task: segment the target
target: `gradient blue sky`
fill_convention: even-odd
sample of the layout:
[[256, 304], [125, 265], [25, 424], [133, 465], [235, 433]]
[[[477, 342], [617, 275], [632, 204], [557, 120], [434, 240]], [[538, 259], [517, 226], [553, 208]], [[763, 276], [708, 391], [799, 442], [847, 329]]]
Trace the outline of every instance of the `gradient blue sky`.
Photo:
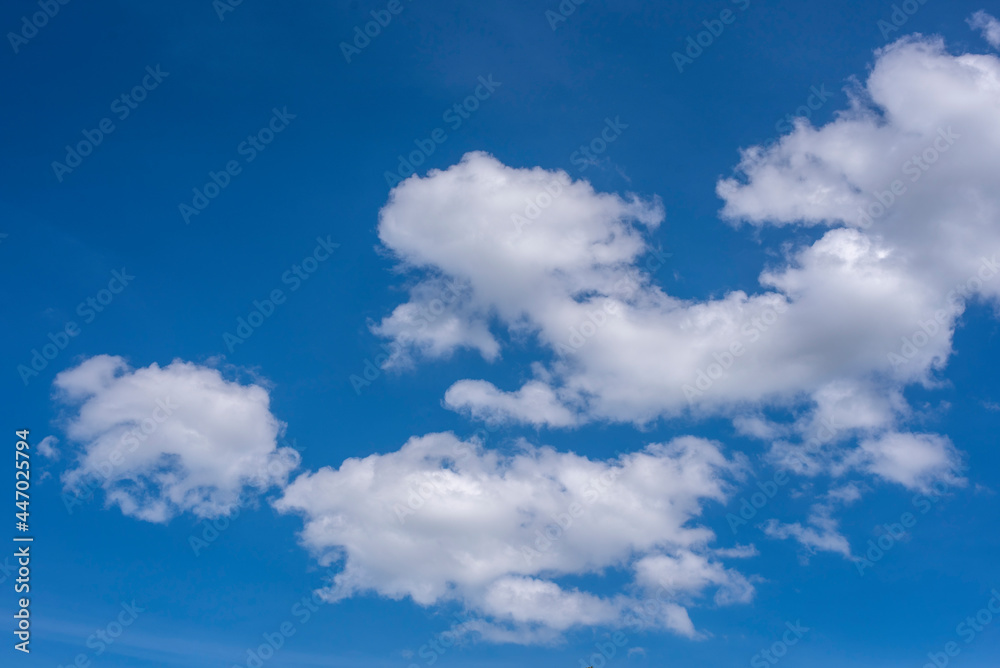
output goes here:
[[[288, 427], [284, 439], [300, 450], [304, 472], [400, 447], [410, 436], [449, 430], [468, 437], [481, 425], [441, 404], [446, 390], [459, 378], [485, 378], [505, 389], [519, 386], [539, 351], [505, 334], [502, 363], [489, 363], [472, 349], [381, 376], [358, 394], [349, 380], [382, 350], [370, 327], [404, 301], [408, 284], [377, 236], [378, 214], [390, 195], [384, 174], [443, 122], [442, 112], [474, 92], [482, 76], [502, 84], [417, 170], [450, 168], [468, 151], [486, 151], [509, 167], [542, 167], [589, 180], [597, 191], [661, 198], [667, 217], [647, 238], [672, 255], [652, 279], [676, 298], [704, 300], [738, 288], [757, 293], [759, 272], [779, 260], [782, 244], [810, 243], [823, 233], [815, 227], [736, 227], [720, 220], [716, 182], [733, 174], [742, 148], [776, 140], [776, 125], [822, 85], [833, 94], [810, 118], [820, 126], [849, 104], [843, 88], [871, 71], [875, 50], [908, 32], [943, 36], [951, 53], [990, 53], [990, 46], [965, 21], [984, 3], [929, 1], [888, 41], [877, 25], [893, 13], [893, 2], [792, 3], [670, 2], [586, 2], [553, 31], [544, 13], [558, 3], [411, 3], [349, 64], [338, 46], [384, 2], [269, 4], [245, 0], [220, 20], [210, 0], [159, 5], [123, 0], [106, 6], [70, 1], [20, 49], [2, 48], [3, 99], [2, 260], [7, 429], [29, 427], [34, 441], [56, 435], [62, 457], [34, 460], [34, 479], [33, 650], [30, 659], [5, 646], [10, 665], [70, 665], [81, 652], [103, 666], [243, 666], [247, 650], [289, 618], [292, 605], [323, 584], [324, 569], [298, 542], [302, 519], [273, 510], [274, 490], [246, 506], [214, 543], [195, 555], [188, 536], [203, 529], [189, 512], [162, 523], [144, 522], [105, 505], [104, 493], [68, 514], [59, 479], [75, 459], [64, 429], [72, 409], [52, 399], [54, 375], [95, 355], [121, 355], [135, 368], [181, 360], [220, 367], [230, 380], [267, 382], [271, 412]], [[727, 453], [745, 452], [753, 471], [724, 503], [706, 502], [699, 522], [715, 531], [719, 548], [753, 543], [760, 555], [737, 563], [757, 591], [749, 604], [690, 608], [702, 640], [654, 630], [632, 633], [609, 666], [745, 666], [798, 619], [811, 630], [781, 661], [784, 666], [919, 667], [957, 636], [955, 625], [984, 606], [1000, 583], [997, 488], [997, 324], [991, 305], [980, 300], [962, 315], [940, 387], [905, 390], [923, 431], [946, 434], [964, 456], [966, 485], [953, 487], [864, 578], [840, 555], [769, 537], [751, 523], [734, 536], [725, 516], [775, 470], [764, 456], [768, 445], [738, 433], [726, 418], [663, 417], [643, 427], [601, 420], [572, 430], [506, 424], [489, 445], [504, 449], [517, 437], [600, 459], [689, 433], [723, 442]], [[416, 652], [452, 624], [458, 605], [427, 607], [368, 594], [321, 607], [265, 666], [429, 666]], [[438, 666], [585, 666], [610, 629], [578, 627], [550, 646], [469, 642], [438, 657]], [[861, 551], [878, 526], [913, 508], [914, 490], [871, 481], [861, 501], [836, 511], [842, 534]], [[245, 343], [228, 352], [222, 338], [315, 247], [319, 236], [341, 245]], [[727, 7], [737, 19], [681, 74], [670, 55]], [[71, 319], [81, 324], [81, 333], [26, 386], [16, 369]], [[186, 224], [177, 208], [231, 159], [243, 169], [208, 207]], [[74, 171], [58, 180], [50, 164], [108, 116], [116, 127]], [[765, 509], [782, 522], [802, 521], [814, 479], [794, 477]], [[1000, 619], [968, 643], [951, 666], [993, 667], [1000, 652]], [[132, 600], [145, 611], [101, 657], [86, 642]], [[597, 163], [582, 171], [571, 156], [600, 132], [607, 117], [628, 125]], [[238, 145], [270, 121], [274, 107], [296, 116], [252, 162], [244, 163]], [[111, 111], [111, 102], [143, 80], [147, 66], [170, 73], [124, 120]], [[76, 310], [123, 268], [136, 277], [91, 323]], [[613, 595], [623, 585], [621, 572], [566, 579], [597, 594]], [[0, 11], [3, 32], [16, 31], [38, 5], [19, 0]], [[8, 577], [2, 598], [6, 611], [15, 605]]]

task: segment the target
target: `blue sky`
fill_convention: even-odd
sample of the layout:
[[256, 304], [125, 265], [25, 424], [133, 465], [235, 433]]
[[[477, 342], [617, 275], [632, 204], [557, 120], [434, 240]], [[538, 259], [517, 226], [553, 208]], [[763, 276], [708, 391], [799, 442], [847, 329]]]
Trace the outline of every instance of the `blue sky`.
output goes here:
[[[41, 5], [20, 0], [4, 8], [2, 224], [8, 430], [32, 430], [32, 655], [5, 648], [13, 663], [124, 666], [239, 666], [286, 623], [293, 631], [263, 666], [710, 665], [921, 667], [957, 642], [949, 666], [992, 666], [1000, 648], [1000, 622], [959, 627], [997, 598], [999, 389], [994, 374], [1000, 280], [969, 281], [1000, 247], [997, 120], [1000, 28], [983, 3], [859, 3], [562, 3], [540, 3], [353, 3], [291, 7], [199, 1], [156, 7], [126, 0], [106, 8], [68, 1], [35, 30], [24, 27]], [[102, 460], [166, 398], [179, 402], [147, 436], [104, 476]], [[535, 564], [520, 549], [575, 502], [586, 507]], [[119, 618], [126, 605], [140, 611], [112, 644], [87, 639]], [[915, 521], [873, 561], [868, 547], [909, 512]], [[743, 526], [732, 522], [760, 483], [775, 492]], [[346, 48], [373, 14], [392, 19], [356, 53]], [[395, 510], [423, 482], [432, 490], [410, 517]], [[718, 378], [697, 384], [736, 342], [744, 346]], [[394, 190], [401, 158], [416, 153], [422, 164]], [[855, 213], [881, 196], [890, 203], [866, 226]], [[248, 338], [237, 327], [279, 290]], [[904, 345], [941, 311], [937, 324], [909, 356]], [[613, 482], [590, 503], [587, 482], [610, 472]], [[760, 653], [794, 636], [786, 654], [772, 662]], [[32, 355], [53, 341], [62, 348], [32, 369]], [[92, 496], [67, 502], [86, 480], [98, 480]], [[3, 561], [5, 610], [17, 605]], [[77, 164], [66, 147], [97, 143]], [[459, 644], [429, 649], [449, 629]], [[812, 101], [808, 122], [788, 122]], [[570, 336], [595, 323], [579, 348]]]

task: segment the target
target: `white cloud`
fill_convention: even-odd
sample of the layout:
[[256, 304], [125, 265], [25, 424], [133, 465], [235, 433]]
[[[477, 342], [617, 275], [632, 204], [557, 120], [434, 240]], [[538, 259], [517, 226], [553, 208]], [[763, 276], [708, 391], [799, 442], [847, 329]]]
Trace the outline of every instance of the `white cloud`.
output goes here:
[[[882, 50], [862, 92], [856, 94], [852, 107], [820, 129], [803, 122], [773, 145], [745, 150], [737, 178], [720, 181], [718, 189], [726, 204], [723, 213], [734, 220], [745, 220], [757, 225], [845, 225], [858, 230], [882, 249], [869, 270], [882, 272], [876, 286], [897, 298], [931, 310], [922, 315], [926, 321], [937, 307], [926, 303], [929, 296], [944, 304], [947, 291], [977, 275], [983, 256], [991, 259], [999, 247], [998, 200], [994, 175], [1000, 162], [996, 149], [1000, 142], [1000, 123], [995, 112], [1000, 96], [1000, 61], [991, 55], [949, 55], [940, 40], [911, 37]], [[1000, 281], [975, 282], [972, 291], [991, 296], [1000, 295]], [[891, 193], [894, 181], [905, 190], [900, 194]], [[808, 283], [787, 283], [783, 287], [806, 287]]]
[[556, 630], [564, 630], [576, 625], [598, 626], [616, 624], [621, 614], [620, 606], [613, 601], [576, 590], [568, 592], [552, 581], [520, 576], [509, 576], [497, 579], [487, 586], [480, 602], [482, 613], [492, 618], [510, 622], [516, 626], [534, 626], [541, 625]]
[[45, 437], [36, 446], [37, 451], [44, 457], [49, 459], [58, 460], [60, 457], [60, 453], [56, 446], [57, 446], [60, 440], [56, 437], [51, 435]]
[[178, 360], [163, 368], [156, 364], [132, 370], [122, 358], [101, 355], [57, 375], [54, 383], [64, 401], [72, 406], [66, 429], [69, 439], [81, 445], [74, 467], [62, 476], [69, 492], [96, 480], [105, 491], [108, 503], [118, 505], [124, 514], [155, 522], [166, 521], [179, 512], [189, 511], [200, 517], [216, 517], [230, 513], [246, 493], [265, 490], [273, 485], [283, 485], [298, 462], [298, 454], [290, 448], [276, 448], [276, 439], [283, 426], [269, 411], [269, 396], [265, 388], [225, 380], [217, 370]]
[[[996, 253], [1000, 248], [1000, 116], [1000, 61], [991, 55], [950, 55], [939, 40], [914, 37], [885, 48], [847, 110], [819, 129], [803, 121], [773, 144], [746, 149], [735, 176], [717, 184], [732, 224], [817, 227], [822, 233], [813, 243], [786, 246], [782, 259], [759, 274], [759, 289], [696, 299], [671, 297], [641, 266], [653, 251], [649, 237], [666, 215], [657, 200], [604, 194], [560, 171], [510, 168], [484, 153], [469, 153], [458, 165], [399, 183], [380, 213], [378, 236], [412, 278], [408, 299], [371, 328], [396, 344], [384, 367], [403, 366], [469, 348], [494, 363], [509, 344], [537, 353], [530, 380], [504, 389], [485, 379], [460, 379], [445, 393], [444, 405], [478, 419], [519, 421], [537, 426], [575, 427], [595, 420], [644, 424], [663, 417], [727, 415], [741, 433], [772, 442], [771, 461], [804, 475], [865, 473], [917, 491], [936, 481], [959, 485], [960, 456], [947, 437], [904, 432], [911, 411], [902, 391], [913, 382], [933, 388], [952, 351], [952, 335], [968, 299], [1000, 297]], [[355, 459], [298, 476], [274, 506], [305, 518], [300, 540], [323, 562], [342, 565], [323, 593], [331, 602], [367, 592], [424, 605], [457, 602], [479, 616], [467, 628], [497, 642], [545, 642], [578, 625], [620, 627], [651, 593], [661, 601], [652, 623], [692, 638], [699, 635], [686, 610], [711, 595], [717, 604], [741, 603], [753, 596], [751, 581], [721, 561], [755, 555], [751, 547], [712, 549], [713, 532], [696, 524], [706, 502], [725, 502], [744, 459], [727, 459], [712, 442], [687, 436], [606, 462], [524, 443], [509, 457], [443, 433], [412, 438], [398, 451]], [[185, 509], [202, 516], [225, 514], [248, 492], [284, 484], [298, 457], [274, 444], [282, 425], [270, 414], [266, 390], [225, 381], [217, 371], [182, 362], [131, 371], [120, 358], [97, 357], [56, 378], [66, 400], [80, 405], [67, 430], [83, 451], [64, 479], [69, 488], [95, 474], [124, 513], [159, 522]], [[832, 510], [860, 498], [862, 485], [839, 480], [801, 523], [766, 522], [768, 536], [800, 542], [809, 551], [853, 555]], [[568, 578], [614, 570], [626, 572], [633, 580], [621, 593], [603, 596], [569, 585]]]
[[464, 380], [456, 383], [447, 390], [444, 399], [445, 405], [455, 410], [464, 410], [477, 419], [486, 421], [501, 422], [515, 419], [539, 426], [546, 425], [558, 427], [574, 426], [577, 422], [577, 414], [561, 404], [550, 386], [542, 382], [534, 381], [528, 382], [517, 391], [506, 393], [500, 391], [490, 383], [484, 381]]
[[414, 352], [426, 358], [448, 357], [454, 349], [465, 346], [475, 349], [486, 359], [495, 360], [499, 354], [499, 345], [490, 332], [484, 315], [476, 312], [468, 302], [467, 290], [453, 282], [429, 279], [415, 286], [410, 293], [411, 301], [399, 306], [377, 325], [372, 325], [372, 331], [380, 336], [393, 339], [395, 346], [382, 368], [406, 367], [412, 365]]
[[[968, 299], [1000, 297], [997, 256], [1000, 246], [1000, 198], [995, 175], [1000, 172], [1000, 61], [992, 55], [950, 55], [940, 40], [911, 36], [879, 51], [868, 80], [854, 92], [850, 107], [819, 129], [803, 122], [774, 144], [747, 149], [734, 177], [718, 183], [725, 218], [757, 225], [829, 226], [813, 244], [787, 247], [784, 260], [761, 272], [758, 292], [732, 291], [717, 298], [697, 300], [673, 298], [640, 269], [651, 248], [647, 235], [664, 217], [658, 202], [598, 193], [585, 181], [572, 182], [564, 172], [508, 167], [482, 152], [467, 154], [457, 166], [412, 177], [395, 188], [380, 215], [379, 235], [407, 271], [420, 278], [409, 306], [423, 304], [425, 286], [451, 279], [464, 287], [450, 314], [466, 323], [449, 332], [477, 332], [476, 336], [412, 332], [393, 314], [377, 330], [405, 346], [425, 335], [433, 357], [463, 346], [479, 350], [488, 361], [499, 358], [502, 328], [517, 347], [537, 346], [546, 371], [519, 387], [500, 387], [486, 379], [458, 380], [446, 394], [445, 405], [480, 419], [503, 419], [561, 428], [598, 420], [641, 424], [685, 414], [730, 416], [743, 433], [781, 441], [773, 459], [807, 474], [848, 471], [844, 444], [854, 439], [875, 439], [904, 430], [911, 413], [902, 392], [911, 383], [933, 387], [952, 352], [952, 335]], [[761, 419], [760, 410], [769, 407], [793, 409], [797, 417], [783, 425]], [[829, 421], [837, 423], [836, 433], [814, 447], [804, 446]], [[905, 480], [881, 465], [869, 471], [905, 485]]]
[[833, 502], [848, 505], [860, 499], [862, 495], [862, 490], [856, 482], [851, 482], [832, 489], [827, 493], [827, 497]]
[[[718, 604], [748, 601], [754, 590], [743, 576], [724, 567], [707, 545], [714, 537], [709, 529], [693, 525], [706, 501], [725, 501], [732, 481], [746, 467], [742, 459], [728, 460], [712, 442], [687, 436], [606, 462], [525, 444], [517, 455], [506, 457], [446, 433], [410, 439], [399, 451], [346, 460], [339, 469], [325, 468], [299, 476], [275, 504], [280, 511], [302, 513], [306, 522], [300, 539], [324, 564], [342, 560], [342, 567], [323, 594], [331, 601], [369, 592], [396, 599], [406, 597], [424, 606], [455, 600], [482, 618], [477, 630], [488, 638], [522, 642], [552, 639], [561, 631], [580, 625], [620, 626], [639, 605], [642, 592], [662, 599], [655, 623], [690, 637], [697, 635], [683, 606], [694, 604], [706, 590], [714, 590]], [[605, 597], [559, 584], [559, 577], [603, 572], [608, 568], [635, 572], [633, 590]], [[752, 556], [745, 547], [734, 556]]]
[[832, 509], [829, 505], [819, 504], [812, 507], [806, 525], [799, 523], [781, 523], [773, 519], [769, 520], [761, 527], [768, 536], [779, 539], [794, 538], [811, 553], [819, 551], [827, 551], [839, 554], [848, 559], [852, 558], [849, 542], [839, 531], [838, 521], [831, 516]]
[[767, 520], [761, 527], [765, 534], [776, 539], [795, 539], [811, 554], [823, 551], [837, 553], [850, 560], [854, 559], [848, 539], [840, 533], [838, 520], [832, 516], [839, 505], [847, 506], [859, 500], [863, 494], [858, 482], [847, 482], [831, 489], [823, 496], [821, 501], [812, 505], [808, 514], [806, 524], [798, 523], [782, 523], [775, 519]]
[[876, 438], [862, 441], [853, 458], [856, 466], [914, 490], [927, 491], [932, 483], [961, 484], [965, 482], [956, 475], [961, 466], [961, 458], [948, 438], [934, 434], [900, 433], [889, 433]]
[[[857, 95], [851, 108], [820, 129], [803, 122], [773, 146], [748, 149], [739, 168], [741, 178], [720, 181], [719, 194], [726, 200], [725, 215], [759, 225], [845, 225], [856, 230], [832, 229], [812, 249], [850, 233], [882, 248], [868, 267], [856, 266], [841, 279], [882, 292], [884, 299], [864, 300], [880, 309], [864, 314], [882, 331], [854, 339], [861, 348], [890, 351], [889, 364], [863, 364], [845, 386], [850, 391], [823, 400], [816, 392], [817, 414], [835, 412], [837, 421], [863, 436], [861, 450], [848, 456], [843, 468], [860, 463], [871, 473], [914, 489], [936, 479], [956, 483], [957, 453], [946, 438], [931, 434], [899, 434], [893, 423], [909, 412], [900, 392], [909, 381], [933, 386], [933, 375], [949, 359], [953, 329], [967, 299], [979, 296], [995, 300], [1000, 292], [996, 258], [1000, 243], [1000, 193], [995, 184], [1000, 168], [1000, 62], [996, 57], [970, 54], [951, 56], [941, 40], [911, 37], [883, 49], [862, 93]], [[797, 269], [765, 280], [793, 298], [820, 283]], [[849, 308], [848, 302], [830, 299], [827, 308], [841, 318]], [[990, 22], [977, 14], [983, 28]]]
[[[634, 567], [637, 575], [637, 581], [650, 589], [662, 586], [674, 595], [689, 594], [700, 594], [706, 587], [713, 586], [718, 587], [715, 596], [716, 603], [725, 604], [751, 601], [754, 591], [752, 586], [743, 576], [724, 568], [719, 562], [712, 562], [705, 556], [689, 552], [685, 552], [675, 556], [661, 555], [647, 556], [637, 562]], [[745, 556], [741, 553], [736, 556]]]
[[970, 26], [974, 29], [980, 30], [983, 37], [992, 47], [1000, 49], [1000, 22], [994, 17], [986, 12], [981, 10], [972, 15], [968, 21]]

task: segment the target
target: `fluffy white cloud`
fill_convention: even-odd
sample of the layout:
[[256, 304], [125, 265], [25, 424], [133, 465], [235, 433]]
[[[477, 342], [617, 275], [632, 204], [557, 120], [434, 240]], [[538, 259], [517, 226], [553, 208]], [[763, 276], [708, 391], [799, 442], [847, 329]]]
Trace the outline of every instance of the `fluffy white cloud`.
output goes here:
[[499, 345], [490, 332], [484, 315], [479, 313], [470, 305], [466, 289], [451, 281], [429, 279], [412, 288], [410, 295], [411, 301], [398, 307], [380, 323], [372, 326], [373, 331], [380, 336], [393, 339], [395, 344], [383, 368], [411, 366], [413, 362], [412, 354], [416, 353], [429, 358], [447, 357], [456, 348], [466, 346], [477, 350], [485, 359], [494, 360], [499, 356]]
[[738, 602], [747, 602], [752, 599], [754, 591], [752, 585], [741, 575], [725, 568], [718, 562], [712, 561], [704, 555], [686, 552], [671, 556], [659, 555], [644, 557], [635, 564], [637, 581], [649, 589], [663, 587], [674, 594], [699, 594], [706, 588], [711, 586], [718, 587], [715, 596], [716, 602], [723, 605]]
[[956, 475], [961, 459], [948, 437], [932, 434], [901, 433], [888, 433], [876, 438], [863, 440], [857, 452], [851, 457], [856, 466], [914, 490], [926, 492], [935, 481], [955, 485], [965, 482]]
[[[912, 412], [903, 397], [908, 384], [934, 385], [952, 352], [952, 335], [968, 300], [1000, 297], [1000, 188], [1000, 60], [991, 55], [950, 55], [939, 40], [914, 37], [881, 50], [869, 76], [836, 119], [817, 129], [804, 120], [772, 144], [746, 149], [734, 177], [718, 182], [724, 217], [734, 224], [817, 227], [818, 240], [785, 246], [783, 259], [760, 273], [758, 290], [679, 300], [654, 283], [646, 270], [661, 260], [647, 239], [665, 216], [658, 200], [600, 193], [560, 171], [512, 168], [483, 153], [468, 153], [458, 165], [401, 182], [379, 214], [379, 238], [415, 279], [407, 300], [371, 328], [394, 343], [386, 368], [446, 356], [463, 347], [497, 362], [507, 341], [539, 353], [528, 380], [503, 389], [484, 379], [459, 379], [444, 395], [445, 406], [479, 419], [519, 421], [537, 426], [574, 427], [593, 421], [644, 423], [682, 415], [731, 417], [740, 432], [771, 442], [771, 461], [803, 475], [864, 473], [919, 491], [936, 482], [959, 484], [960, 455], [945, 436], [904, 432]], [[728, 458], [711, 442], [687, 436], [606, 462], [526, 444], [509, 457], [443, 433], [412, 439], [398, 451], [355, 459], [299, 476], [274, 505], [305, 518], [300, 540], [324, 562], [341, 565], [323, 594], [332, 601], [369, 592], [426, 606], [456, 601], [478, 616], [466, 627], [493, 641], [544, 642], [577, 625], [625, 625], [651, 594], [658, 602], [644, 623], [697, 637], [687, 609], [712, 595], [717, 605], [747, 601], [754, 592], [749, 580], [722, 562], [752, 555], [752, 549], [712, 549], [713, 532], [695, 523], [707, 501], [724, 502], [744, 466], [742, 457]], [[56, 385], [77, 408], [67, 434], [83, 445], [78, 464], [64, 478], [69, 488], [95, 476], [125, 513], [159, 522], [183, 509], [207, 517], [228, 512], [246, 492], [284, 484], [298, 458], [274, 444], [281, 425], [270, 413], [264, 389], [225, 381], [217, 371], [180, 362], [131, 371], [120, 358], [98, 357], [57, 377]], [[767, 535], [852, 558], [832, 511], [859, 498], [862, 487], [841, 481], [800, 523], [765, 522]], [[630, 574], [632, 583], [617, 595], [598, 595], [570, 585], [568, 579], [613, 569]]]
[[[743, 576], [722, 566], [719, 555], [745, 557], [754, 552], [715, 553], [707, 547], [714, 537], [709, 529], [692, 525], [707, 500], [725, 501], [732, 482], [745, 468], [742, 458], [727, 459], [714, 443], [688, 436], [605, 462], [522, 443], [520, 453], [507, 457], [444, 433], [410, 439], [399, 451], [346, 460], [339, 469], [325, 468], [299, 476], [275, 504], [280, 511], [302, 513], [306, 522], [300, 538], [325, 564], [340, 560], [343, 566], [323, 593], [331, 601], [370, 591], [391, 598], [407, 597], [424, 606], [455, 600], [480, 617], [479, 631], [489, 638], [525, 641], [550, 639], [563, 630], [580, 625], [621, 626], [638, 609], [643, 592], [662, 601], [650, 623], [690, 636], [696, 633], [684, 606], [694, 603], [706, 590], [714, 590], [717, 604], [748, 601], [754, 590]], [[635, 572], [631, 590], [609, 598], [559, 584], [559, 577], [602, 572], [610, 568]]]
[[[888, 255], [881, 264], [931, 290], [941, 300], [950, 289], [976, 275], [984, 255], [990, 260], [998, 247], [997, 196], [993, 175], [1000, 160], [995, 152], [1000, 140], [1000, 126], [995, 111], [999, 96], [1000, 61], [989, 55], [949, 55], [940, 40], [912, 37], [881, 50], [863, 91], [855, 94], [852, 106], [825, 126], [816, 129], [804, 121], [773, 145], [745, 150], [739, 169], [741, 178], [720, 181], [717, 191], [726, 201], [724, 215], [759, 225], [847, 225], [881, 240]], [[1000, 293], [1000, 280], [973, 286], [973, 291], [994, 296]]]
[[290, 448], [276, 448], [276, 439], [283, 426], [269, 411], [269, 397], [265, 388], [225, 380], [218, 370], [178, 361], [162, 368], [156, 364], [132, 370], [122, 358], [101, 355], [57, 375], [54, 385], [71, 408], [65, 433], [80, 446], [75, 466], [62, 476], [68, 492], [96, 484], [104, 489], [108, 503], [118, 505], [124, 514], [155, 522], [166, 521], [179, 512], [189, 511], [200, 517], [216, 517], [230, 513], [246, 493], [286, 484], [290, 472], [298, 465], [298, 454]]
[[[933, 385], [951, 354], [953, 332], [968, 300], [1000, 296], [1000, 198], [995, 175], [1000, 172], [1000, 61], [992, 55], [950, 55], [940, 40], [911, 36], [880, 51], [866, 84], [853, 94], [851, 106], [822, 128], [802, 121], [777, 143], [745, 149], [735, 177], [718, 183], [725, 218], [754, 224], [827, 226], [831, 228], [812, 244], [788, 247], [784, 261], [762, 272], [758, 293], [734, 291], [715, 299], [683, 300], [668, 295], [641, 268], [651, 251], [646, 232], [664, 218], [658, 202], [598, 193], [560, 171], [510, 168], [482, 153], [467, 154], [458, 165], [398, 184], [380, 215], [379, 236], [406, 269], [423, 276], [410, 299], [375, 330], [418, 353], [422, 346], [437, 356], [458, 347], [476, 348], [490, 361], [498, 358], [501, 340], [493, 332], [504, 327], [517, 345], [539, 345], [546, 368], [519, 388], [499, 388], [487, 380], [461, 379], [446, 393], [445, 404], [477, 418], [516, 420], [536, 425], [575, 426], [595, 419], [639, 423], [688, 413], [729, 415], [747, 433], [780, 438], [773, 459], [808, 474], [853, 470], [843, 444], [854, 438], [875, 442], [904, 428], [911, 412], [901, 396], [907, 384]], [[432, 328], [410, 331], [396, 313], [426, 303], [426, 289], [448, 279], [464, 287], [447, 314], [466, 324], [449, 324], [447, 336]], [[798, 418], [783, 426], [762, 420], [761, 407], [795, 408]], [[903, 485], [913, 480], [881, 460], [867, 470]], [[921, 476], [944, 476], [957, 464], [952, 451]], [[834, 435], [814, 448], [804, 446], [830, 420], [838, 423]]]
[[977, 11], [969, 20], [970, 26], [974, 29], [980, 30], [983, 37], [989, 44], [995, 48], [1000, 48], [1000, 22], [996, 18], [984, 11]]
[[474, 418], [485, 421], [500, 422], [516, 419], [538, 426], [545, 425], [559, 427], [572, 426], [577, 423], [577, 414], [559, 402], [556, 394], [548, 384], [538, 381], [530, 381], [515, 392], [501, 392], [493, 385], [485, 381], [464, 380], [456, 383], [447, 390], [444, 399], [445, 405], [455, 410], [465, 410]]
[[[740, 178], [720, 181], [718, 192], [726, 201], [724, 216], [757, 224], [847, 226], [829, 231], [806, 254], [851, 235], [868, 247], [880, 247], [869, 267], [857, 266], [841, 279], [882, 291], [883, 298], [867, 301], [882, 308], [864, 313], [880, 330], [854, 339], [860, 349], [890, 351], [886, 361], [862, 360], [852, 377], [872, 391], [846, 393], [840, 400], [839, 420], [853, 420], [863, 439], [860, 448], [844, 461], [911, 488], [921, 488], [933, 480], [957, 482], [958, 455], [947, 439], [932, 434], [900, 434], [893, 431], [893, 417], [905, 417], [909, 410], [901, 398], [902, 387], [910, 381], [933, 385], [935, 372], [943, 367], [951, 351], [951, 336], [967, 300], [979, 297], [994, 300], [1000, 295], [997, 254], [1000, 244], [1000, 194], [995, 179], [1000, 170], [1000, 63], [994, 55], [949, 55], [941, 40], [914, 37], [901, 40], [881, 51], [863, 92], [855, 94], [851, 108], [820, 129], [803, 122], [772, 146], [748, 149], [740, 166]], [[780, 276], [761, 278], [797, 301], [821, 284], [821, 276], [790, 268]], [[848, 303], [830, 298], [828, 308], [839, 318], [847, 314]], [[991, 25], [986, 16], [976, 16], [982, 28]], [[814, 392], [820, 414], [825, 402]], [[799, 260], [804, 268], [818, 263]]]

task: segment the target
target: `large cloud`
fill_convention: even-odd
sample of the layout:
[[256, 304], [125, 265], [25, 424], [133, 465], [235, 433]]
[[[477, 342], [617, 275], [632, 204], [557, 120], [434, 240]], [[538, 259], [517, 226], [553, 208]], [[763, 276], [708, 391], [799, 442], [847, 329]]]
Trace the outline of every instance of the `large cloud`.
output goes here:
[[[1000, 249], [1000, 61], [992, 55], [949, 55], [940, 40], [910, 37], [881, 50], [865, 85], [854, 93], [851, 107], [818, 130], [804, 121], [774, 144], [746, 149], [736, 177], [718, 183], [726, 218], [760, 224], [831, 226], [816, 242], [789, 249], [783, 262], [762, 272], [756, 294], [734, 291], [716, 299], [684, 300], [670, 296], [641, 271], [644, 257], [655, 259], [645, 233], [664, 218], [658, 202], [598, 193], [560, 171], [510, 168], [483, 153], [468, 153], [458, 165], [399, 183], [380, 214], [379, 235], [406, 268], [421, 276], [408, 303], [400, 306], [374, 330], [395, 340], [406, 359], [425, 353], [440, 357], [461, 346], [476, 349], [492, 361], [502, 352], [496, 330], [504, 327], [519, 345], [538, 343], [542, 357], [522, 388], [498, 388], [487, 380], [461, 379], [446, 392], [445, 405], [473, 416], [563, 427], [599, 420], [645, 423], [664, 416], [727, 414], [743, 425], [762, 420], [762, 406], [792, 408], [798, 415], [775, 452], [776, 462], [792, 462], [780, 449], [797, 448], [800, 472], [866, 470], [894, 482], [918, 488], [925, 479], [951, 477], [958, 458], [933, 435], [908, 441], [922, 453], [935, 442], [936, 456], [921, 458], [929, 470], [908, 471], [904, 459], [873, 454], [872, 443], [889, 444], [912, 414], [901, 393], [911, 383], [934, 384], [952, 352], [952, 334], [968, 300], [1000, 295], [996, 252]], [[839, 425], [825, 449], [805, 447], [832, 415]], [[409, 326], [411, 313], [429, 313], [435, 308], [449, 327]], [[866, 448], [847, 454], [839, 446], [855, 437], [865, 440]], [[439, 289], [446, 282], [462, 286], [460, 292]]]
[[201, 517], [216, 517], [230, 513], [246, 493], [284, 484], [298, 463], [298, 454], [290, 448], [277, 448], [276, 439], [283, 426], [269, 411], [269, 396], [265, 388], [225, 380], [218, 370], [176, 360], [165, 368], [156, 365], [132, 370], [122, 358], [101, 355], [57, 375], [55, 385], [64, 401], [73, 407], [65, 429], [70, 439], [81, 445], [75, 465], [62, 476], [67, 489], [75, 494], [83, 487], [98, 485], [106, 492], [108, 503], [118, 505], [124, 514], [160, 523], [185, 510]]
[[[742, 575], [723, 567], [710, 548], [713, 532], [693, 524], [706, 501], [725, 501], [733, 480], [746, 467], [742, 459], [728, 460], [714, 443], [688, 436], [605, 462], [523, 443], [520, 453], [507, 457], [444, 433], [410, 439], [399, 451], [346, 460], [338, 469], [326, 468], [299, 476], [276, 503], [278, 510], [300, 512], [306, 520], [301, 540], [325, 563], [342, 559], [343, 567], [323, 593], [331, 601], [370, 591], [392, 598], [408, 597], [422, 606], [455, 601], [481, 617], [480, 633], [495, 639], [541, 640], [578, 625], [623, 625], [643, 594], [658, 596], [663, 603], [656, 624], [690, 636], [697, 634], [683, 606], [694, 603], [705, 590], [714, 590], [717, 604], [748, 601], [754, 589]], [[628, 592], [607, 598], [558, 584], [558, 577], [603, 572], [608, 568], [634, 572], [634, 584]]]

